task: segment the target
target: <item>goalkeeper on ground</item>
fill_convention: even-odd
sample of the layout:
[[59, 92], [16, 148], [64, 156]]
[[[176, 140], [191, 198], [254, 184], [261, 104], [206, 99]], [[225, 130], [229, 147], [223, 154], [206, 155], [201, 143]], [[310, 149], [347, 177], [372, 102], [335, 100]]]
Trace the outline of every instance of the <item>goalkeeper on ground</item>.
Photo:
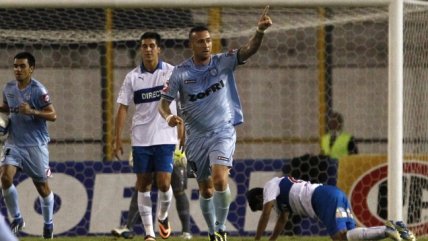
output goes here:
[[278, 218], [272, 234], [269, 240], [276, 240], [284, 228], [290, 213], [319, 219], [326, 227], [329, 234], [333, 240], [377, 240], [388, 238], [398, 241], [404, 240], [409, 241], [415, 241], [416, 239], [413, 233], [407, 229], [406, 225], [400, 221], [387, 221], [384, 226], [370, 227], [356, 227], [356, 223], [352, 214], [350, 205], [345, 194], [335, 186], [324, 185], [295, 179], [291, 177], [275, 177], [265, 184], [264, 188], [254, 188], [248, 191], [246, 194], [249, 205], [252, 211], [262, 211], [258, 224], [255, 239], [260, 240], [267, 226], [272, 209], [275, 209], [278, 214]]

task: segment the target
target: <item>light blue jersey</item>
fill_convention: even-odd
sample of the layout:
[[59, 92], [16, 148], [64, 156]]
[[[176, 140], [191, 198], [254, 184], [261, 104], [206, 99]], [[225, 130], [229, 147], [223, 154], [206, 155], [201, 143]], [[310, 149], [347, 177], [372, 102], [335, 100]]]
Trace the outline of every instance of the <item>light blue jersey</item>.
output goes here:
[[169, 84], [162, 94], [162, 98], [172, 101], [179, 91], [182, 114], [184, 120], [187, 133], [189, 138], [200, 136], [228, 124], [238, 125], [243, 122], [243, 117], [242, 110], [236, 86], [234, 74], [233, 72], [238, 64], [237, 51], [234, 50], [227, 53], [212, 55], [210, 63], [207, 65], [199, 67], [194, 65], [192, 58], [190, 58], [175, 68], [169, 81]]
[[16, 79], [7, 83], [3, 91], [3, 103], [9, 106], [10, 114], [10, 125], [6, 144], [21, 146], [40, 146], [48, 143], [50, 139], [49, 138], [47, 124], [45, 119], [19, 113], [19, 107], [21, 103], [26, 102], [30, 105], [30, 107], [37, 110], [41, 110], [51, 104], [46, 88], [38, 81], [34, 79], [32, 79], [29, 85], [25, 89], [21, 90], [18, 88]]

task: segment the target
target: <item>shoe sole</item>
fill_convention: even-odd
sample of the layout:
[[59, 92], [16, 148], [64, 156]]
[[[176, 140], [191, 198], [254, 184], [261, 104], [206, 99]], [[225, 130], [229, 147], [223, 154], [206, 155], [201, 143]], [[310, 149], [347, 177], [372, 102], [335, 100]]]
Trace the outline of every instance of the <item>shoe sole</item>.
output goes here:
[[160, 235], [162, 239], [167, 239], [169, 238], [171, 234], [171, 229], [169, 221], [168, 223], [168, 227], [170, 228], [166, 229], [165, 228], [159, 221], [159, 235]]
[[222, 235], [217, 232], [215, 232], [215, 237], [216, 241], [227, 241], [227, 235], [226, 238]]
[[404, 241], [415, 241], [416, 239], [415, 235], [406, 227], [404, 227], [400, 225], [397, 224], [399, 223], [394, 223], [390, 221], [388, 221], [390, 225], [391, 223], [395, 229], [396, 229], [399, 234], [399, 237]]
[[121, 237], [121, 235], [117, 232], [114, 230], [112, 230], [111, 233], [114, 237]]
[[23, 222], [21, 226], [17, 228], [14, 228], [17, 230], [15, 230], [11, 228], [12, 233], [16, 236], [20, 233], [19, 232], [23, 231], [24, 230], [26, 226], [25, 222]]

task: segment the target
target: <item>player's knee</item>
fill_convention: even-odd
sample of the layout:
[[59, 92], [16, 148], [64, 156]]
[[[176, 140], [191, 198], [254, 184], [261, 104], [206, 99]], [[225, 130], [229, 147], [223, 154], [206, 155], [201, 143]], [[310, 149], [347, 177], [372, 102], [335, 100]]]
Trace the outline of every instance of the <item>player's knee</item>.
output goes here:
[[215, 190], [211, 189], [207, 189], [203, 190], [200, 190], [200, 194], [203, 198], [207, 199], [212, 197], [213, 195], [213, 191]]
[[159, 185], [158, 184], [158, 189], [163, 192], [167, 192], [170, 188], [170, 185], [165, 184], [167, 183], [163, 183]]
[[213, 177], [213, 181], [214, 189], [218, 191], [223, 191], [227, 188], [228, 182], [227, 178], [225, 178], [221, 175], [216, 176], [218, 177]]
[[48, 196], [51, 192], [51, 190], [47, 182], [34, 182], [34, 184], [40, 196], [44, 198]]
[[178, 190], [174, 189], [176, 190], [173, 189], [173, 191], [174, 197], [178, 197], [185, 194], [184, 190]]
[[13, 182], [13, 178], [12, 178], [8, 175], [1, 175], [1, 184], [3, 185], [1, 185], [3, 189], [7, 189], [11, 186]]

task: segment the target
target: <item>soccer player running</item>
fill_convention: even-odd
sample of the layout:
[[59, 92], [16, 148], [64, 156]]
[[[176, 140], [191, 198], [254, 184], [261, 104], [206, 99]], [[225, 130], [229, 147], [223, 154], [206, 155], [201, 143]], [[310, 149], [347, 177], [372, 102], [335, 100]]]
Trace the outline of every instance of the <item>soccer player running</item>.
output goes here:
[[49, 160], [48, 143], [50, 139], [48, 134], [47, 121], [55, 121], [57, 117], [54, 107], [50, 100], [47, 90], [40, 82], [32, 77], [35, 67], [35, 58], [31, 53], [25, 52], [20, 52], [14, 58], [14, 71], [16, 80], [9, 81], [5, 86], [3, 92], [3, 103], [0, 107], [0, 111], [5, 112], [9, 112], [10, 120], [10, 124], [8, 133], [2, 153], [1, 162], [2, 173], [1, 177], [2, 191], [6, 206], [13, 220], [11, 224], [12, 231], [16, 234], [25, 227], [25, 223], [18, 205], [18, 195], [17, 190], [13, 182], [14, 177], [17, 171], [23, 171], [31, 178], [40, 196], [39, 199], [44, 222], [43, 235], [45, 239], [53, 239], [53, 217], [54, 195], [48, 184], [48, 178], [51, 173], [49, 166]]
[[236, 140], [236, 134], [234, 126], [244, 122], [234, 76], [234, 71], [237, 65], [244, 64], [247, 59], [257, 52], [262, 42], [264, 32], [272, 23], [268, 14], [268, 5], [259, 20], [256, 33], [246, 45], [236, 50], [232, 50], [226, 53], [212, 55], [212, 41], [209, 30], [202, 26], [192, 28], [189, 33], [189, 41], [193, 56], [176, 67], [170, 79], [168, 88], [163, 92], [158, 110], [172, 128], [181, 122], [180, 118], [171, 112], [170, 105], [179, 92], [179, 99], [183, 118], [185, 122], [187, 139], [186, 144], [186, 152], [188, 163], [196, 174], [200, 195], [200, 207], [208, 227], [210, 240], [216, 240], [227, 241], [227, 236], [225, 223], [228, 215], [231, 197], [228, 181], [229, 170], [232, 166], [234, 152]]
[[[128, 107], [132, 102], [135, 106], [132, 122], [131, 139], [133, 160], [134, 164], [133, 169], [137, 176], [136, 187], [138, 194], [138, 208], [146, 234], [145, 241], [155, 240], [155, 234], [153, 226], [151, 192], [153, 174], [155, 174], [156, 185], [158, 189], [158, 204], [157, 217], [159, 224], [159, 235], [165, 239], [171, 235], [171, 228], [168, 219], [168, 212], [173, 194], [171, 186], [171, 173], [173, 169], [173, 154], [177, 141], [177, 130], [169, 126], [156, 110], [161, 96], [160, 92], [164, 87], [173, 70], [173, 66], [159, 59], [161, 36], [155, 32], [146, 32], [140, 37], [139, 44], [142, 64], [129, 72], [126, 76], [118, 96], [117, 102], [119, 106], [116, 117], [115, 130], [115, 154], [118, 159], [123, 153], [121, 136], [128, 112]], [[176, 107], [175, 102], [171, 108], [176, 114]], [[182, 123], [181, 119], [177, 117], [177, 124]]]
[[370, 228], [357, 227], [351, 211], [351, 208], [346, 196], [341, 190], [334, 186], [324, 185], [296, 179], [289, 177], [274, 177], [265, 184], [263, 188], [253, 188], [246, 193], [247, 200], [252, 211], [262, 211], [258, 224], [256, 233], [255, 240], [260, 240], [267, 226], [272, 209], [275, 209], [278, 215], [277, 221], [269, 240], [273, 241], [276, 240], [283, 230], [290, 214], [291, 213], [318, 219], [325, 225], [329, 234], [333, 240], [377, 240], [388, 238], [398, 241], [404, 240], [409, 241], [415, 241], [416, 239], [413, 233], [407, 229], [406, 225], [401, 221], [387, 221], [385, 226], [369, 227]]

